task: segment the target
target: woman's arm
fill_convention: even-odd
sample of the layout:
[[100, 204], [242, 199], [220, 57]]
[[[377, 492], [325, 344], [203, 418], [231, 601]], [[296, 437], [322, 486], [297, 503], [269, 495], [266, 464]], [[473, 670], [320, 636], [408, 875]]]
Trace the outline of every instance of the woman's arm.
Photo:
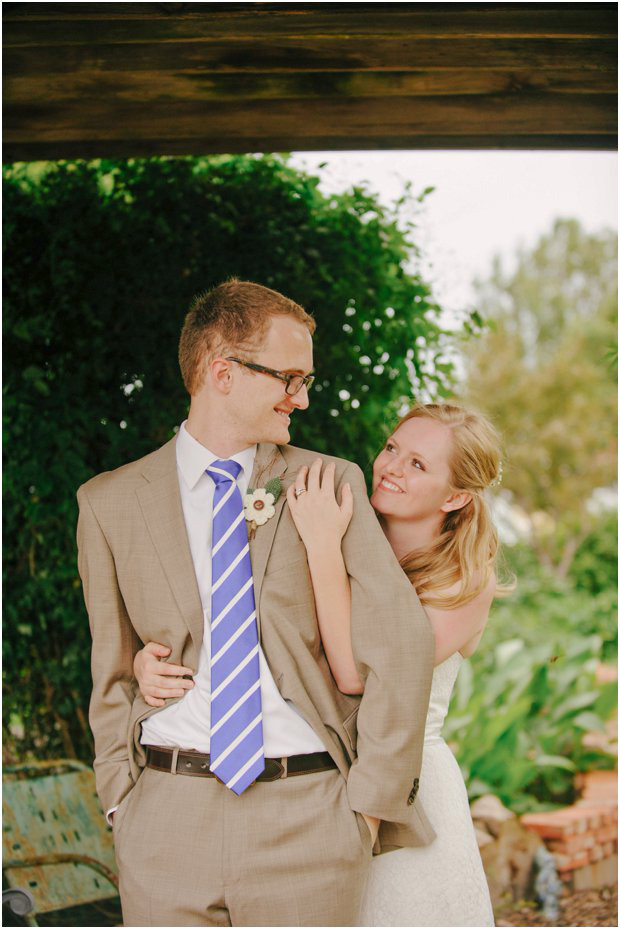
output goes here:
[[[321, 481], [321, 460], [316, 460], [310, 469], [303, 467], [299, 472], [294, 483], [287, 492], [287, 498], [292, 517], [306, 548], [315, 601], [318, 624], [324, 649], [338, 689], [347, 694], [361, 694], [364, 688], [356, 669], [351, 644], [351, 589], [341, 550], [341, 541], [351, 519], [353, 508], [353, 497], [348, 483], [343, 486], [340, 506], [336, 500], [334, 486], [335, 464], [329, 463], [326, 467]], [[295, 490], [306, 487], [305, 492], [296, 497]]]
[[194, 683], [184, 675], [192, 676], [193, 672], [187, 668], [166, 663], [162, 659], [170, 654], [170, 648], [159, 643], [149, 642], [136, 654], [133, 664], [134, 675], [139, 685], [140, 691], [146, 703], [151, 706], [158, 707], [164, 706], [166, 699], [184, 695], [187, 690], [193, 688]]
[[323, 646], [334, 678], [340, 691], [346, 694], [361, 694], [364, 688], [357, 672], [353, 656], [351, 641], [351, 590], [340, 546], [338, 543], [331, 548], [313, 549], [308, 550], [308, 559], [315, 599], [318, 622]]

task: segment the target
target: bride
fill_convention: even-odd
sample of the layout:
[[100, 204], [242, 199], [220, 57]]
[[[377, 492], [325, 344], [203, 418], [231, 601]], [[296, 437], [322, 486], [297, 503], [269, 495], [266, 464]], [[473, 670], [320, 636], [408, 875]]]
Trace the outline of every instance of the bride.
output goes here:
[[[498, 435], [482, 415], [448, 404], [418, 405], [402, 418], [374, 463], [371, 502], [401, 567], [415, 587], [431, 623], [435, 638], [435, 665], [426, 727], [419, 795], [437, 836], [431, 846], [399, 849], [373, 857], [360, 926], [494, 926], [493, 911], [470, 815], [466, 789], [456, 760], [440, 733], [461, 663], [473, 653], [482, 637], [492, 600], [505, 589], [497, 585], [494, 565], [499, 545], [484, 497], [485, 488], [498, 481], [501, 467]], [[321, 475], [322, 462], [318, 459], [310, 469], [302, 468], [286, 495], [293, 519], [307, 550], [319, 551], [343, 538], [352, 515], [353, 499], [346, 485], [338, 504], [334, 490], [334, 464], [328, 464]], [[347, 694], [363, 693], [363, 685], [356, 670], [351, 643], [350, 593], [342, 564], [333, 563], [312, 578], [318, 622], [326, 656], [338, 687]], [[193, 684], [179, 676], [192, 674], [191, 670], [159, 661], [170, 651], [158, 643], [149, 643], [135, 656], [134, 671], [146, 702], [160, 707], [166, 697], [181, 696]], [[389, 619], [384, 620], [389, 635]]]

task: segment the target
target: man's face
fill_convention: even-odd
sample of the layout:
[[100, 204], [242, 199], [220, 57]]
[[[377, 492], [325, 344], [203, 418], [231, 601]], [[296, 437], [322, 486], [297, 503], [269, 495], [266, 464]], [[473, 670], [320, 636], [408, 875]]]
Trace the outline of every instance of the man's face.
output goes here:
[[[233, 363], [234, 386], [231, 395], [231, 412], [236, 424], [238, 435], [248, 446], [260, 442], [270, 442], [276, 444], [286, 444], [290, 441], [289, 424], [293, 413], [307, 408], [309, 403], [307, 390], [305, 386], [294, 396], [287, 395], [285, 382], [265, 373], [255, 372], [241, 365]], [[313, 369], [312, 337], [306, 326], [291, 316], [273, 316], [262, 347], [250, 351], [238, 353], [238, 357], [284, 373], [308, 375]]]

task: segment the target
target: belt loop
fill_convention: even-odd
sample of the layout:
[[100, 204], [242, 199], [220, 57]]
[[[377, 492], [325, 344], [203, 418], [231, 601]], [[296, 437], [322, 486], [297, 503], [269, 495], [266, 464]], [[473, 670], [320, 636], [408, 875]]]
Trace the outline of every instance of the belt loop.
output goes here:
[[179, 751], [179, 747], [175, 747], [172, 753], [171, 766], [170, 770], [172, 774], [177, 774], [177, 763]]
[[280, 760], [282, 767], [283, 771], [282, 769], [281, 779], [283, 779], [287, 778], [288, 774], [288, 758], [281, 758]]

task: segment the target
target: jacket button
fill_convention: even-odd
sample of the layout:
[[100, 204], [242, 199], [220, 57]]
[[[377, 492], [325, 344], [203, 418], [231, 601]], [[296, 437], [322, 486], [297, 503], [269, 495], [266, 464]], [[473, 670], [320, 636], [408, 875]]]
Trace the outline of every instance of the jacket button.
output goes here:
[[419, 790], [419, 778], [415, 778], [414, 780], [412, 789], [408, 797], [407, 804], [411, 806], [414, 802], [416, 797]]

